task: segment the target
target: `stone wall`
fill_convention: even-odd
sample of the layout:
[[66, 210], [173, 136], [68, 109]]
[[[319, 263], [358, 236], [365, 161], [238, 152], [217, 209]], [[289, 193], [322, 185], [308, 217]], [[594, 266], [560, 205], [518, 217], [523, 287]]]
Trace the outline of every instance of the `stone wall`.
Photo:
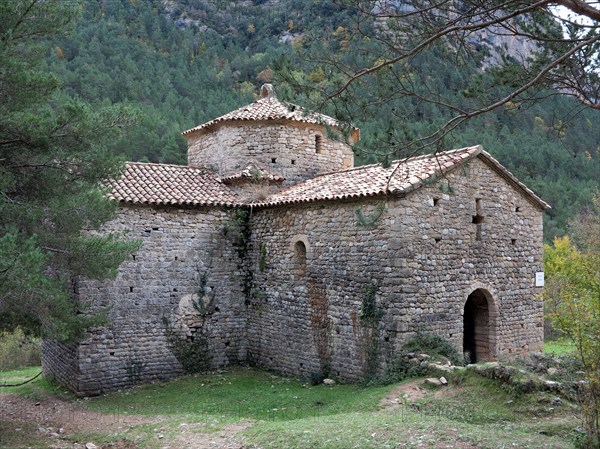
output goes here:
[[[543, 338], [543, 303], [535, 298], [541, 289], [534, 287], [535, 272], [542, 271], [542, 212], [478, 158], [438, 182], [425, 186], [403, 198], [374, 198], [351, 202], [331, 202], [255, 210], [251, 220], [253, 230], [250, 260], [254, 268], [254, 285], [248, 313], [248, 359], [260, 365], [286, 372], [308, 374], [325, 370], [329, 375], [358, 380], [375, 367], [381, 370], [402, 345], [422, 327], [449, 339], [462, 351], [464, 305], [469, 295], [477, 289], [488, 299], [490, 353], [495, 357], [541, 349]], [[369, 291], [375, 292], [376, 320], [360, 316], [369, 301]]]
[[192, 166], [207, 166], [223, 177], [235, 174], [251, 162], [257, 163], [274, 174], [284, 177], [287, 185], [311, 178], [320, 173], [330, 172], [353, 167], [353, 154], [349, 145], [331, 138], [323, 126], [298, 123], [285, 123], [277, 124], [253, 122], [249, 124], [223, 124], [212, 132], [193, 136], [188, 139], [188, 164]]
[[130, 237], [143, 240], [143, 247], [119, 268], [117, 279], [109, 282], [79, 282], [78, 299], [96, 309], [108, 309], [109, 324], [97, 328], [76, 348], [44, 341], [43, 369], [80, 394], [97, 394], [136, 383], [173, 377], [183, 372], [181, 361], [213, 368], [244, 361], [291, 374], [321, 373], [354, 381], [382, 370], [408, 339], [421, 329], [438, 333], [463, 349], [463, 316], [466, 299], [475, 292], [480, 304], [487, 303], [489, 353], [494, 358], [541, 349], [543, 338], [543, 303], [535, 298], [541, 289], [534, 286], [535, 273], [542, 270], [542, 211], [478, 157], [444, 177], [403, 197], [374, 197], [351, 201], [334, 201], [250, 210], [249, 225], [252, 232], [247, 245], [241, 224], [246, 223], [245, 215], [234, 209], [202, 208], [198, 209], [123, 206], [108, 229], [129, 232]]
[[[93, 310], [107, 309], [110, 322], [105, 326], [95, 328], [76, 350], [51, 342], [44, 342], [44, 369], [72, 389], [83, 394], [97, 394], [138, 382], [170, 378], [182, 372], [181, 364], [174, 355], [173, 341], [183, 342], [182, 351], [196, 348], [195, 354], [206, 352], [207, 367], [223, 366], [245, 359], [246, 351], [243, 283], [245, 274], [240, 261], [240, 254], [234, 243], [238, 230], [234, 210], [226, 211], [215, 208], [196, 209], [137, 207], [126, 206], [119, 209], [118, 216], [107, 228], [113, 231], [129, 231], [129, 237], [143, 240], [143, 247], [120, 267], [116, 279], [108, 282], [80, 281], [78, 294], [80, 301], [91, 305]], [[176, 337], [169, 344], [167, 336]]]

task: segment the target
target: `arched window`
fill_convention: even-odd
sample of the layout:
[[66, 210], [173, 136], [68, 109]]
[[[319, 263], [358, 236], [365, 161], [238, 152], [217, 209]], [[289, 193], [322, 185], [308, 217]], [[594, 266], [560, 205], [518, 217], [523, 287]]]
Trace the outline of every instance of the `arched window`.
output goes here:
[[294, 256], [294, 270], [298, 276], [303, 276], [306, 274], [306, 254], [307, 252], [305, 243], [300, 240], [295, 243], [294, 248], [295, 251]]

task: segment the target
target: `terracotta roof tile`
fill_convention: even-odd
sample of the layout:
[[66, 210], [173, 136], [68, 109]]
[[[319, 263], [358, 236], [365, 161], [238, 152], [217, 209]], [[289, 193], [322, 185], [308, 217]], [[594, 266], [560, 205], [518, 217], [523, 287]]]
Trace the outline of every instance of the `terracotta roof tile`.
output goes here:
[[[302, 107], [289, 103], [281, 101], [273, 95], [258, 99], [253, 103], [228, 113], [222, 116], [183, 132], [183, 136], [187, 136], [200, 131], [207, 129], [216, 124], [231, 121], [253, 121], [284, 120], [315, 124], [321, 124], [333, 127], [342, 128], [346, 128], [348, 125], [326, 115], [312, 112], [308, 112]], [[357, 128], [351, 128], [357, 132]]]
[[394, 194], [407, 193], [419, 187], [426, 181], [432, 179], [449, 170], [462, 164], [479, 155], [501, 175], [515, 186], [521, 190], [542, 208], [550, 207], [519, 181], [506, 169], [482, 149], [480, 145], [431, 155], [424, 155], [393, 162], [389, 167], [385, 168], [380, 164], [367, 165], [348, 170], [321, 175], [298, 184], [289, 187], [270, 196], [265, 200], [254, 204], [254, 206], [269, 206], [327, 200], [345, 199], [372, 196], [388, 193]]
[[145, 163], [134, 163], [128, 162], [121, 178], [111, 183], [112, 191], [110, 198], [126, 203], [158, 205], [232, 206], [238, 203], [236, 196], [229, 187], [220, 182], [216, 175], [208, 169], [174, 165]]
[[[543, 210], [551, 207], [538, 197], [497, 161], [478, 146], [435, 154], [415, 157], [393, 162], [390, 167], [385, 168], [380, 164], [367, 165], [343, 171], [324, 174], [287, 188], [274, 194], [259, 202], [250, 203], [255, 207], [262, 207], [327, 200], [337, 200], [373, 196], [387, 193], [394, 194], [408, 193], [443, 173], [453, 169], [474, 158], [478, 157]], [[111, 198], [125, 203], [158, 205], [233, 206], [245, 204], [224, 182], [255, 175], [250, 165], [236, 175], [220, 180], [210, 169], [161, 164], [127, 163], [126, 168], [121, 178], [111, 183], [112, 189]], [[266, 172], [267, 179], [277, 181], [277, 177]]]

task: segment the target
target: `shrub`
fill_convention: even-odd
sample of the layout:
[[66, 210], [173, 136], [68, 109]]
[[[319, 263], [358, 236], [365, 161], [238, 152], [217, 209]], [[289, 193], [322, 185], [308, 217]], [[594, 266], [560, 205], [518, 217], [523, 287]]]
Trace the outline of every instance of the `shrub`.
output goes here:
[[450, 341], [436, 334], [430, 333], [418, 332], [416, 336], [405, 344], [403, 348], [405, 352], [422, 352], [434, 357], [437, 356], [444, 357], [451, 361], [455, 365], [462, 365], [463, 361], [462, 357]]
[[26, 335], [19, 327], [12, 332], [4, 332], [0, 333], [0, 371], [15, 369], [30, 366], [37, 366], [41, 364], [40, 339]]
[[417, 336], [408, 341], [403, 347], [403, 351], [391, 360], [387, 368], [383, 381], [385, 383], [390, 383], [399, 382], [408, 378], [424, 376], [430, 372], [426, 360], [420, 360], [418, 357], [408, 356], [409, 353], [424, 353], [432, 357], [433, 359], [442, 357], [448, 359], [455, 365], [460, 365], [462, 361], [460, 355], [451, 342], [436, 334], [422, 332], [418, 332]]

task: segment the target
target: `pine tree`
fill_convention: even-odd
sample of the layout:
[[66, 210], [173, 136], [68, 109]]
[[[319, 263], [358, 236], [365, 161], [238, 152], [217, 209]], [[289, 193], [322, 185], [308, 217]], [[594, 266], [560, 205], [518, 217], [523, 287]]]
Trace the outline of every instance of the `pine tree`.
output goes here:
[[20, 327], [29, 333], [64, 341], [78, 338], [87, 327], [102, 318], [85, 314], [72, 294], [79, 276], [100, 279], [115, 275], [118, 266], [138, 244], [124, 241], [119, 235], [98, 233], [102, 225], [114, 216], [116, 205], [107, 198], [106, 180], [119, 176], [123, 164], [105, 151], [103, 142], [116, 136], [134, 119], [134, 113], [122, 106], [96, 110], [81, 100], [61, 93], [57, 78], [43, 70], [44, 52], [55, 50], [43, 41], [67, 28], [81, 11], [77, 2], [25, 0], [4, 0], [0, 5], [0, 330]]

